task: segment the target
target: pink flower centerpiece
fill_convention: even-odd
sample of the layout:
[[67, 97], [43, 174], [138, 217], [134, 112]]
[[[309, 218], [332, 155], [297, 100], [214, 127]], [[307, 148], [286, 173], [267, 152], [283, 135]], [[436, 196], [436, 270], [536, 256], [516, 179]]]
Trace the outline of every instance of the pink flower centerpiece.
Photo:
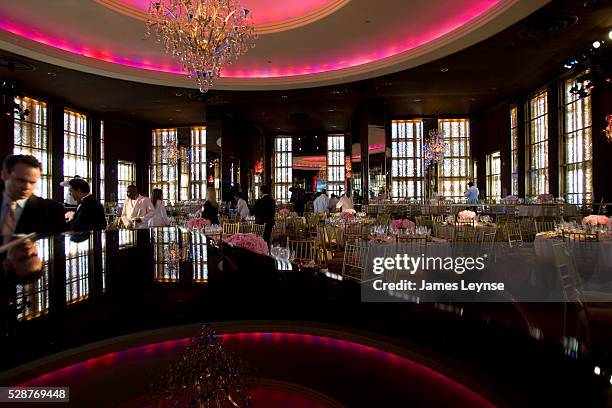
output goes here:
[[552, 202], [554, 201], [554, 197], [552, 194], [546, 193], [545, 194], [541, 194], [537, 196], [537, 201], [541, 203], [545, 203]]
[[468, 210], [463, 210], [457, 214], [458, 219], [464, 221], [472, 220], [475, 219], [476, 215], [476, 213], [472, 211]]
[[258, 254], [264, 255], [268, 255], [268, 246], [262, 237], [252, 233], [239, 233], [231, 236], [224, 240], [228, 244], [254, 252]]
[[415, 228], [415, 223], [410, 220], [406, 219], [395, 219], [397, 220], [392, 220], [389, 225], [391, 229], [411, 229]]
[[284, 217], [288, 217], [290, 215], [291, 211], [287, 208], [283, 208], [278, 211], [279, 215], [283, 216]]
[[344, 220], [355, 218], [356, 214], [356, 211], [352, 209], [347, 209], [340, 214], [340, 217]]
[[186, 227], [190, 229], [201, 229], [211, 225], [211, 221], [207, 219], [203, 218], [192, 218], [187, 222]]
[[591, 215], [582, 219], [582, 225], [586, 226], [595, 227], [599, 225], [601, 225], [605, 226], [610, 224], [610, 220], [608, 217], [601, 215]]

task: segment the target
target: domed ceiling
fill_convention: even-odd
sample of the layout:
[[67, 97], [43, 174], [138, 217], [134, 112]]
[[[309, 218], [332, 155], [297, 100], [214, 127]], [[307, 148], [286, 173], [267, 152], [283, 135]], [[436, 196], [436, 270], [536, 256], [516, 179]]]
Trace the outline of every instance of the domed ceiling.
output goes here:
[[[243, 0], [243, 5], [251, 11], [259, 37], [254, 48], [222, 72], [223, 78], [217, 81], [214, 88], [244, 90], [301, 88], [342, 83], [396, 72], [432, 61], [465, 48], [501, 31], [546, 4], [547, 0]], [[0, 48], [38, 60], [82, 71], [141, 82], [191, 88], [196, 87], [154, 40], [145, 38], [145, 21], [149, 0], [21, 0], [0, 2]]]

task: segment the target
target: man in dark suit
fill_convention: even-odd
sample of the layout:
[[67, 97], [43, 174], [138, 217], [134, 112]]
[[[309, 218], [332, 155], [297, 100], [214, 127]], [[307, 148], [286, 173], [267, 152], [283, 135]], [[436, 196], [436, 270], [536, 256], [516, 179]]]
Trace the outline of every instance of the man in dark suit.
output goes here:
[[69, 190], [72, 197], [78, 204], [76, 211], [69, 225], [69, 229], [73, 231], [81, 231], [104, 230], [106, 227], [106, 220], [103, 206], [90, 193], [90, 186], [83, 178], [74, 178], [69, 181]]
[[40, 177], [42, 167], [35, 157], [24, 155], [12, 155], [6, 157], [3, 163], [1, 175], [5, 187], [0, 197], [0, 235], [25, 234], [33, 232], [42, 233], [53, 233], [65, 231], [66, 227], [63, 207], [60, 203], [39, 197], [33, 194]]
[[265, 224], [263, 239], [270, 244], [271, 239], [272, 229], [275, 222], [276, 202], [270, 195], [270, 187], [266, 185], [262, 185], [260, 189], [261, 193], [261, 198], [256, 201], [254, 209], [255, 219], [255, 224]]

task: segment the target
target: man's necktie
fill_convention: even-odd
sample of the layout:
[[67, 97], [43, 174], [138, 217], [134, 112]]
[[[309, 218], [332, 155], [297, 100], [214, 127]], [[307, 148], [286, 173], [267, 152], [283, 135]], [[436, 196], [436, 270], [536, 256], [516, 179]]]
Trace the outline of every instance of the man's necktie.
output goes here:
[[15, 200], [9, 203], [2, 225], [2, 226], [0, 231], [1, 235], [10, 235], [14, 234], [16, 227], [16, 208], [17, 204]]

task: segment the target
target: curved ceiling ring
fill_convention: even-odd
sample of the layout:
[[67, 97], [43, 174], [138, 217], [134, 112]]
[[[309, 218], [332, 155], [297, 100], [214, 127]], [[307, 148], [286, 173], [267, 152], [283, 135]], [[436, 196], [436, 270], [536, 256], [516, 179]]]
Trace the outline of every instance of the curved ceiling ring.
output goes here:
[[[301, 27], [312, 23], [328, 16], [334, 13], [342, 8], [350, 2], [350, 0], [331, 0], [322, 6], [306, 13], [298, 16], [286, 19], [280, 19], [260, 24], [256, 24], [255, 28], [258, 35], [263, 35], [276, 33]], [[147, 13], [143, 10], [126, 3], [121, 0], [93, 0], [101, 5], [119, 13], [141, 21], [146, 21], [147, 17]]]

